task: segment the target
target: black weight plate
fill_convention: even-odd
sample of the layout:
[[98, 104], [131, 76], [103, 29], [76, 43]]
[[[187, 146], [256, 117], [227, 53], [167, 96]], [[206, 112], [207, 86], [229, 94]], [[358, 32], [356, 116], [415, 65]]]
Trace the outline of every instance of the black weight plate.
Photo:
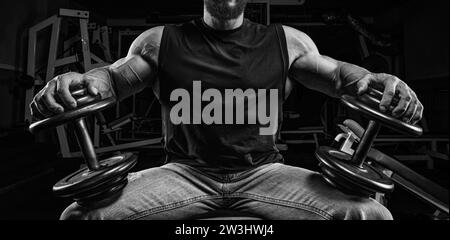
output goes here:
[[58, 126], [70, 121], [86, 116], [93, 113], [98, 112], [111, 106], [116, 103], [116, 99], [112, 97], [109, 98], [92, 102], [73, 110], [70, 110], [66, 112], [62, 113], [56, 115], [39, 121], [31, 124], [29, 127], [30, 132], [34, 133], [40, 130]]
[[330, 178], [344, 178], [348, 181], [350, 181], [356, 185], [358, 185], [376, 192], [388, 193], [393, 191], [394, 185], [392, 181], [386, 176], [381, 172], [366, 163], [364, 163], [361, 168], [350, 162], [351, 158], [351, 155], [341, 152], [333, 148], [323, 146], [319, 148], [316, 152], [316, 156], [322, 165], [330, 169], [334, 174], [334, 176], [330, 176]]
[[53, 186], [53, 191], [55, 195], [60, 196], [65, 196], [70, 195], [92, 189], [106, 182], [128, 173], [128, 172], [135, 164], [137, 160], [137, 156], [131, 153], [126, 153], [119, 155], [108, 158], [104, 160], [100, 161], [101, 168], [97, 170], [90, 170], [86, 167], [79, 170], [69, 175], [62, 179]]
[[58, 195], [59, 197], [63, 197], [77, 199], [92, 197], [92, 196], [97, 195], [105, 190], [113, 187], [125, 178], [128, 176], [127, 172], [125, 172], [121, 175], [119, 175], [113, 178], [107, 179], [96, 184], [89, 185], [83, 188], [79, 189], [79, 191], [67, 191], [63, 193], [59, 192]]
[[97, 207], [106, 206], [110, 204], [112, 202], [120, 197], [120, 193], [123, 188], [127, 185], [127, 181], [123, 181], [118, 185], [113, 188], [111, 188], [109, 192], [95, 198], [83, 199], [78, 200], [76, 201], [79, 205], [87, 207]]
[[128, 179], [126, 175], [124, 177], [118, 178], [118, 181], [114, 181], [114, 185], [109, 185], [109, 186], [94, 190], [92, 189], [90, 195], [76, 196], [72, 197], [72, 199], [76, 201], [79, 204], [83, 206], [96, 205], [107, 202], [112, 199], [115, 199], [118, 193], [127, 185], [128, 181]]
[[119, 177], [113, 181], [106, 183], [108, 184], [101, 185], [93, 189], [89, 189], [89, 190], [76, 195], [72, 197], [75, 201], [86, 199], [93, 199], [97, 198], [102, 195], [113, 192], [116, 190], [118, 186], [123, 186], [124, 187], [128, 181], [127, 179], [127, 175], [126, 175]]
[[374, 194], [376, 191], [365, 186], [357, 182], [355, 182], [348, 178], [341, 175], [336, 171], [334, 169], [330, 168], [323, 164], [320, 164], [323, 178], [329, 183], [335, 187], [340, 189], [341, 191], [355, 195], [361, 196], [368, 197]]

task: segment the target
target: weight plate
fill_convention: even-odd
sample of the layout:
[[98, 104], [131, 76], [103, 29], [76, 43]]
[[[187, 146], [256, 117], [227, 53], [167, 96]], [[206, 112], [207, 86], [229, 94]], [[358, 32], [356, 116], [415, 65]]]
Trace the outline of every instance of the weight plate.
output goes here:
[[76, 199], [87, 198], [97, 195], [109, 188], [113, 187], [125, 178], [127, 177], [127, 173], [118, 176], [98, 183], [99, 184], [94, 184], [81, 188], [77, 191], [68, 191], [63, 193], [59, 192], [58, 195], [59, 197], [63, 197]]
[[116, 194], [120, 192], [127, 185], [128, 181], [126, 174], [125, 176], [121, 177], [117, 179], [119, 181], [114, 181], [114, 185], [112, 185], [98, 189], [93, 189], [89, 192], [92, 194], [88, 194], [81, 196], [74, 196], [73, 198], [79, 205], [83, 206], [87, 206], [107, 204], [111, 201], [115, 199], [120, 195]]
[[79, 170], [69, 175], [62, 179], [53, 186], [53, 191], [55, 195], [63, 197], [66, 196], [70, 196], [95, 188], [121, 176], [127, 175], [129, 170], [134, 166], [137, 160], [137, 156], [131, 153], [125, 153], [120, 155], [114, 156], [101, 161], [100, 162], [101, 167], [97, 170], [90, 170], [86, 167]]
[[75, 119], [78, 119], [93, 113], [98, 112], [111, 106], [116, 103], [116, 99], [112, 97], [109, 98], [92, 102], [73, 110], [68, 111], [39, 121], [31, 124], [29, 127], [30, 132], [34, 133], [43, 129], [45, 129], [58, 126]]
[[339, 151], [333, 148], [322, 146], [316, 152], [316, 156], [322, 165], [322, 168], [325, 169], [324, 175], [329, 175], [327, 181], [334, 181], [341, 185], [347, 183], [361, 187], [358, 190], [387, 193], [393, 191], [394, 185], [392, 181], [380, 171], [370, 165], [365, 163], [360, 167], [351, 162], [351, 155]]
[[322, 175], [325, 180], [330, 184], [335, 187], [346, 193], [349, 193], [353, 195], [368, 197], [374, 194], [376, 192], [371, 189], [369, 189], [364, 186], [350, 180], [344, 177], [339, 175], [337, 172], [330, 168], [326, 167], [326, 165], [321, 164], [321, 168], [323, 173]]

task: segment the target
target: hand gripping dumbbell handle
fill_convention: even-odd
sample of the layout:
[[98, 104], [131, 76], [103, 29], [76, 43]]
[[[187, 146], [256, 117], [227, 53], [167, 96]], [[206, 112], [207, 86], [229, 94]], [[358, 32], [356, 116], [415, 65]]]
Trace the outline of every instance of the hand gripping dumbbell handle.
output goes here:
[[85, 121], [85, 117], [92, 114], [99, 114], [101, 110], [105, 109], [116, 103], [116, 99], [113, 97], [103, 99], [100, 95], [95, 96], [88, 94], [86, 88], [71, 91], [71, 95], [75, 98], [78, 106], [74, 109], [69, 109], [64, 112], [30, 124], [29, 128], [30, 132], [35, 133], [40, 130], [59, 126], [60, 125], [68, 123], [73, 125], [75, 130], [79, 145], [87, 166], [91, 170], [95, 170], [100, 168], [91, 139], [88, 132], [87, 126]]
[[[369, 88], [367, 93], [371, 96], [379, 100], [375, 100], [378, 102], [383, 98], [383, 94], [382, 92], [378, 90], [373, 88]], [[394, 96], [391, 101], [391, 104], [389, 105], [398, 105], [399, 101], [399, 97], [398, 96]]]

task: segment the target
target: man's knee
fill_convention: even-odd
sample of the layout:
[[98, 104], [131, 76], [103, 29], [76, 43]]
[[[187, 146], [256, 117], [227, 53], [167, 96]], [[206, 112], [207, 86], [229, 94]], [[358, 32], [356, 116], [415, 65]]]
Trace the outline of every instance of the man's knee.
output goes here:
[[78, 204], [74, 202], [66, 208], [63, 212], [60, 217], [60, 220], [98, 220], [105, 219], [104, 214], [101, 214], [100, 210], [94, 209], [90, 209], [83, 207]]
[[344, 208], [343, 215], [343, 219], [350, 220], [391, 220], [393, 219], [392, 215], [388, 209], [384, 206], [378, 202], [372, 199], [364, 199], [366, 200], [356, 203], [350, 204]]
[[74, 203], [73, 203], [67, 207], [63, 212], [60, 217], [60, 220], [82, 220], [83, 218], [83, 214], [81, 214], [80, 207], [78, 204]]

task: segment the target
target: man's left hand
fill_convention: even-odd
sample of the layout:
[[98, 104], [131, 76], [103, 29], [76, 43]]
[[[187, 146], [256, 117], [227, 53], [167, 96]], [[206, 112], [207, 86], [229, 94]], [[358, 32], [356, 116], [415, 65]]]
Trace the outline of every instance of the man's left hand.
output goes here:
[[[416, 124], [422, 117], [424, 107], [418, 99], [416, 93], [403, 81], [393, 75], [381, 73], [371, 73], [366, 75], [360, 80], [357, 83], [357, 93], [362, 94], [368, 91], [369, 86], [377, 85], [384, 88], [383, 96], [380, 105], [380, 111], [385, 112], [392, 110], [392, 115], [397, 118], [401, 119], [405, 122], [412, 124]], [[398, 96], [399, 101], [393, 101], [395, 96]]]

